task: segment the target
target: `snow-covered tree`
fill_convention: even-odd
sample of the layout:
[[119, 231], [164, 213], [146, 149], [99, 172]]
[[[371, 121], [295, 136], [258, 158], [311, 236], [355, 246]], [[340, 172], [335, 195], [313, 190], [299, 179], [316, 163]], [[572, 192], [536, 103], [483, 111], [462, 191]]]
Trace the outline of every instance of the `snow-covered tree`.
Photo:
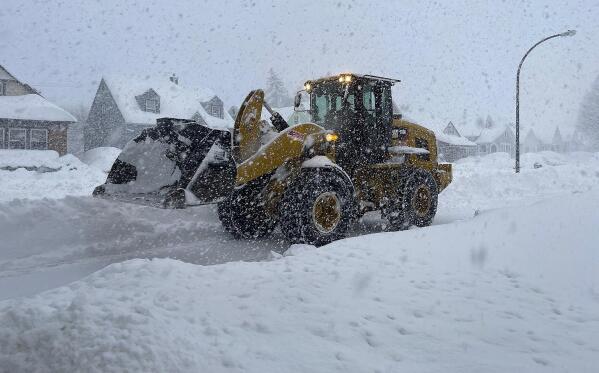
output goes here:
[[265, 98], [268, 103], [273, 107], [285, 107], [293, 105], [293, 100], [289, 94], [282, 80], [278, 76], [272, 68], [268, 72], [267, 82], [265, 92]]
[[487, 117], [485, 121], [484, 126], [486, 128], [491, 128], [495, 127], [495, 123], [493, 119], [492, 119], [490, 115], [487, 115]]
[[577, 124], [577, 128], [582, 138], [586, 140], [584, 145], [592, 149], [599, 149], [599, 75], [593, 83], [591, 89], [584, 97], [580, 106]]
[[479, 116], [478, 116], [475, 122], [477, 127], [480, 128], [484, 128], [485, 124], [485, 122], [483, 118]]

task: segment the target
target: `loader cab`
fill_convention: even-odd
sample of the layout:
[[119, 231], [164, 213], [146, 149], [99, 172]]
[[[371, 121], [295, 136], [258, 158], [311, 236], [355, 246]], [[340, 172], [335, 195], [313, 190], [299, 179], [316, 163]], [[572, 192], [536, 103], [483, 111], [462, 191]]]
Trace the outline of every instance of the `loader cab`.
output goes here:
[[311, 118], [313, 122], [322, 126], [328, 130], [336, 131], [339, 135], [336, 153], [337, 163], [346, 170], [350, 172], [360, 166], [383, 162], [386, 154], [387, 148], [390, 144], [393, 117], [392, 108], [391, 87], [397, 80], [366, 75], [348, 74], [342, 74], [337, 76], [306, 82], [305, 89], [309, 94]]

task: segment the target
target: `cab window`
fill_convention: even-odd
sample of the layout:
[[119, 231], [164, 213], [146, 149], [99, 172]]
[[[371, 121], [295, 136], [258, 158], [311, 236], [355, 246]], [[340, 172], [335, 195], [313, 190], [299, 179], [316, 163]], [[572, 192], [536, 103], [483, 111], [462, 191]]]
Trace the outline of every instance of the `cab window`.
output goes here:
[[[428, 141], [424, 139], [420, 138], [416, 138], [415, 140], [415, 144], [417, 148], [420, 148], [425, 149], [430, 151]], [[418, 154], [417, 157], [418, 158], [426, 161], [430, 160], [430, 153], [428, 154]]]

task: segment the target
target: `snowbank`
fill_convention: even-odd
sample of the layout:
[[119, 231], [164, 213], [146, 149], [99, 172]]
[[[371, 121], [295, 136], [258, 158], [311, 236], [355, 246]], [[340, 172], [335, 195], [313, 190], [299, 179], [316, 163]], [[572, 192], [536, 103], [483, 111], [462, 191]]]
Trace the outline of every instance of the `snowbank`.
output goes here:
[[306, 372], [425, 371], [454, 372], [559, 371], [594, 372], [599, 354], [599, 277], [596, 248], [599, 192], [570, 195], [533, 206], [487, 212], [468, 221], [396, 233], [384, 233], [343, 240], [321, 248], [294, 247], [291, 254], [269, 262], [198, 266], [169, 259], [133, 260], [111, 266], [69, 286], [52, 290], [31, 298], [0, 303], [0, 366], [9, 371], [47, 371]]
[[0, 169], [5, 168], [37, 168], [41, 167], [54, 168], [60, 168], [62, 165], [60, 161], [58, 152], [51, 150], [19, 150], [15, 149], [13, 150], [0, 150]]
[[0, 150], [0, 202], [23, 198], [31, 199], [54, 198], [62, 198], [68, 195], [90, 195], [94, 187], [104, 182], [106, 178], [106, 174], [100, 170], [90, 167], [71, 154], [59, 157], [57, 152], [53, 151], [19, 150]]
[[99, 147], [97, 148], [91, 149], [83, 153], [80, 157], [81, 161], [89, 166], [93, 167], [107, 173], [109, 172], [114, 162], [122, 150], [114, 147]]
[[[521, 173], [514, 174], [514, 160], [506, 153], [496, 153], [485, 156], [464, 158], [453, 164], [453, 181], [440, 196], [438, 211], [467, 216], [471, 216], [477, 210], [482, 210], [533, 203], [549, 198], [559, 198], [563, 193], [583, 192], [598, 188], [599, 184], [599, 153], [579, 153], [563, 154], [552, 152], [524, 153], [521, 158]], [[541, 168], [534, 168], [535, 163], [541, 164]]]

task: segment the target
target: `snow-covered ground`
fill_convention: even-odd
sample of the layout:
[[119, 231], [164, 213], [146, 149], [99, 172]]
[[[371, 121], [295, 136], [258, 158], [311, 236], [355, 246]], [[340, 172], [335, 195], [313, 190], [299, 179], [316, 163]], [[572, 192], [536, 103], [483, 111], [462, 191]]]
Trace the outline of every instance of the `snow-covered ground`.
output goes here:
[[[599, 364], [599, 231], [599, 154], [577, 153], [566, 155], [547, 152], [524, 155], [522, 173], [513, 174], [513, 161], [503, 154], [463, 160], [454, 165], [454, 182], [440, 196], [439, 211], [433, 227], [393, 233], [380, 233], [382, 222], [370, 215], [352, 234], [361, 235], [318, 248], [297, 245], [289, 249], [277, 232], [271, 240], [235, 241], [224, 233], [211, 206], [177, 211], [161, 210], [77, 196], [62, 199], [12, 200], [8, 194], [0, 206], [0, 283], [0, 338], [0, 371], [197, 371], [218, 372], [395, 371], [458, 372], [553, 371], [594, 372]], [[78, 180], [81, 189], [62, 194], [25, 187], [15, 196], [39, 198], [89, 194], [99, 180]], [[47, 173], [56, 176], [56, 186], [64, 181], [59, 172]], [[90, 176], [70, 171], [71, 178]], [[1, 177], [0, 189], [8, 182]]]

